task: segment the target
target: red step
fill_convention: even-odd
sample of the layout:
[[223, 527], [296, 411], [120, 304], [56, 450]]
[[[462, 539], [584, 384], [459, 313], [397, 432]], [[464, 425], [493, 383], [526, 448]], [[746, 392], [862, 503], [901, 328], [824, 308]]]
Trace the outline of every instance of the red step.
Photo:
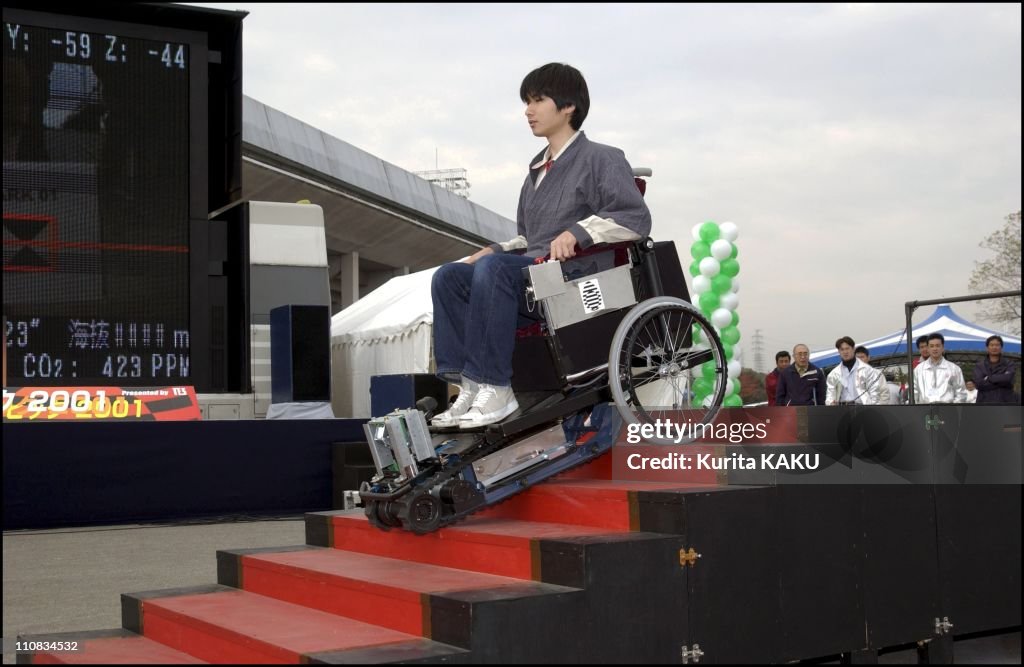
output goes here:
[[[370, 524], [361, 509], [307, 514], [307, 542], [344, 550], [529, 580], [541, 581], [539, 550], [539, 541], [625, 532], [586, 526], [475, 517], [426, 535], [416, 535], [400, 529], [383, 531]], [[328, 522], [326, 544], [310, 536], [311, 523]]]
[[[430, 596], [463, 591], [490, 590], [497, 598], [504, 591], [506, 600], [524, 596], [523, 582], [518, 579], [327, 548], [311, 548], [302, 550], [250, 553], [238, 552], [239, 587], [251, 592], [419, 636], [431, 637], [431, 613]], [[530, 595], [576, 590], [558, 586], [532, 583]], [[234, 552], [220, 552], [218, 556], [220, 561]]]
[[600, 480], [639, 482], [670, 483], [685, 486], [696, 484], [721, 485], [727, 483], [727, 476], [724, 472], [711, 469], [698, 468], [687, 470], [632, 470], [627, 467], [627, 459], [632, 452], [640, 453], [647, 456], [660, 456], [669, 452], [684, 453], [692, 457], [702, 454], [709, 454], [715, 457], [724, 455], [725, 451], [723, 446], [710, 444], [689, 444], [668, 448], [642, 443], [635, 449], [628, 445], [617, 445], [609, 452], [590, 463], [557, 476], [551, 481]]
[[612, 459], [611, 452], [607, 452], [591, 462], [556, 476], [558, 480], [597, 479], [609, 480], [613, 478]]
[[207, 661], [222, 663], [295, 663], [307, 661], [310, 654], [358, 649], [410, 641], [420, 641], [419, 637], [247, 592], [225, 587], [222, 591], [142, 598], [142, 634], [148, 638]]
[[[205, 664], [202, 660], [152, 640], [124, 630], [112, 630], [110, 631], [75, 633], [62, 633], [59, 640], [50, 635], [50, 641], [74, 642], [78, 650], [57, 652], [37, 652], [30, 655], [32, 664]], [[23, 639], [27, 641], [42, 641], [40, 636]], [[107, 634], [112, 636], [95, 636], [99, 634]], [[27, 654], [19, 653], [19, 657]]]
[[685, 484], [661, 482], [625, 482], [597, 479], [562, 480], [560, 476], [557, 481], [551, 481], [539, 484], [487, 510], [480, 512], [479, 516], [490, 518], [506, 518], [527, 521], [566, 523], [618, 531], [639, 531], [639, 508], [637, 497], [638, 492], [710, 488], [717, 486], [713, 484]]

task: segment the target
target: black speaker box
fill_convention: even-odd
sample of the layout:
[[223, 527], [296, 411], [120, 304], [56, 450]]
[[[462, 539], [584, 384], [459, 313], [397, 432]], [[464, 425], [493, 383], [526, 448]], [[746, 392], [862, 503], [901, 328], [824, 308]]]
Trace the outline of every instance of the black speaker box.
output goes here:
[[271, 330], [271, 365], [272, 403], [299, 402], [330, 402], [330, 315], [328, 306], [316, 305], [284, 305], [270, 310]]
[[371, 405], [371, 412], [374, 417], [383, 416], [397, 409], [415, 409], [417, 400], [429, 396], [436, 399], [438, 407], [434, 413], [444, 412], [448, 405], [448, 383], [430, 374], [397, 374], [393, 375], [376, 375], [371, 377], [370, 391]]

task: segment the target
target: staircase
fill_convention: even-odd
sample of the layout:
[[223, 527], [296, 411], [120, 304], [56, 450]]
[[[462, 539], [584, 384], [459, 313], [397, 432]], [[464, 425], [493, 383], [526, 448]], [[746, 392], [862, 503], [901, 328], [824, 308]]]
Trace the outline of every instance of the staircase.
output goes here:
[[[305, 545], [218, 551], [218, 582], [209, 586], [122, 594], [122, 629], [19, 637], [22, 642], [76, 641], [80, 651], [19, 653], [19, 663], [324, 663], [676, 662], [686, 627], [670, 619], [685, 617], [685, 571], [680, 562], [683, 537], [639, 531], [639, 498], [646, 493], [680, 489], [680, 484], [612, 482], [609, 455], [595, 462], [528, 490], [455, 526], [422, 537], [396, 529], [384, 533], [368, 523], [361, 509], [307, 514]], [[715, 487], [706, 477], [687, 488], [694, 491]]]

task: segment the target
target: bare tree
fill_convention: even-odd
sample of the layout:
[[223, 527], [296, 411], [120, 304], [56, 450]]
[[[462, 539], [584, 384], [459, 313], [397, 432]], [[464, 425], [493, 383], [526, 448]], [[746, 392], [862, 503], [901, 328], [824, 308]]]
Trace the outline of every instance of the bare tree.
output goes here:
[[[995, 253], [994, 257], [983, 262], [975, 262], [976, 266], [969, 280], [969, 290], [973, 293], [1012, 291], [1021, 289], [1021, 210], [1006, 216], [1003, 227], [989, 236], [978, 245]], [[1017, 334], [1021, 333], [1021, 298], [1017, 296], [981, 301], [977, 302], [982, 306], [980, 313], [983, 317], [995, 323], [1003, 324], [1008, 331]]]

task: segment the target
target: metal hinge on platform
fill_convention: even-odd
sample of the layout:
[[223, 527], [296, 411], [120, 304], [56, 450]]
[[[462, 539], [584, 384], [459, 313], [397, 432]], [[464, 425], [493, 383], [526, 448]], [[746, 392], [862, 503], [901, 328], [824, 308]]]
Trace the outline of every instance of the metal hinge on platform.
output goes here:
[[692, 568], [695, 564], [697, 559], [702, 557], [702, 554], [698, 553], [691, 547], [687, 550], [680, 549], [679, 554], [679, 561], [681, 566], [689, 565]]
[[943, 420], [937, 416], [933, 415], [925, 415], [925, 427], [927, 431], [933, 429], [938, 430], [940, 426], [944, 424]]
[[704, 652], [700, 650], [699, 645], [695, 643], [691, 651], [685, 644], [681, 648], [681, 658], [682, 664], [688, 664], [692, 661], [694, 663], [699, 663], [701, 658], [704, 654]]
[[358, 490], [343, 490], [343, 509], [347, 510], [363, 506]]
[[948, 616], [944, 616], [941, 621], [937, 616], [935, 619], [935, 635], [949, 634], [950, 630], [955, 626], [950, 621]]

